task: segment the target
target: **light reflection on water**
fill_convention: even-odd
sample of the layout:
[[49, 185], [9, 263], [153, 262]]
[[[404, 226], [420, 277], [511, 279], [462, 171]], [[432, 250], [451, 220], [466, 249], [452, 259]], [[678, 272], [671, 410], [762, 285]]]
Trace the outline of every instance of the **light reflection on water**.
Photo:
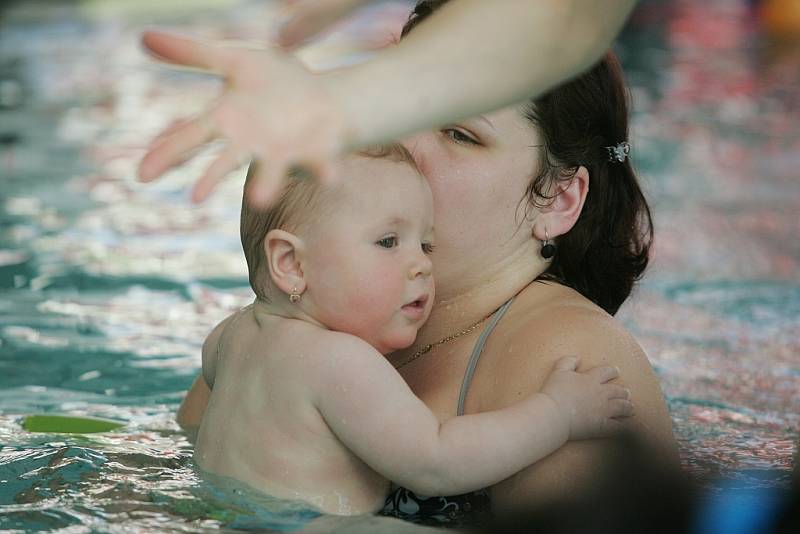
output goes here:
[[[12, 131], [22, 139], [15, 146], [0, 146], [0, 445], [0, 528], [50, 529], [74, 525], [109, 531], [116, 528], [212, 530], [220, 525], [285, 527], [305, 520], [302, 510], [215, 493], [215, 487], [201, 482], [191, 463], [191, 447], [174, 422], [174, 410], [198, 369], [200, 344], [213, 324], [251, 299], [238, 240], [239, 180], [228, 180], [206, 205], [189, 206], [186, 189], [207, 162], [208, 157], [147, 187], [134, 181], [133, 172], [144, 145], [167, 121], [191, 112], [212, 95], [218, 84], [188, 73], [171, 73], [147, 61], [136, 48], [138, 31], [153, 18], [130, 22], [112, 14], [97, 21], [59, 10], [58, 15], [39, 14], [1, 27], [0, 78], [19, 80], [25, 90], [23, 108], [0, 109], [0, 134]], [[788, 119], [800, 98], [797, 64], [764, 47], [743, 2], [676, 3], [643, 2], [619, 45], [636, 106], [631, 143], [656, 213], [657, 239], [653, 269], [620, 316], [647, 350], [667, 396], [686, 467], [712, 488], [723, 475], [742, 488], [785, 487], [791, 471], [800, 420], [800, 224], [799, 160], [800, 124]], [[18, 424], [20, 415], [45, 411], [98, 415], [129, 421], [123, 432], [99, 436], [58, 436], [25, 433]], [[182, 25], [210, 35], [263, 36], [264, 5], [244, 2], [240, 9], [181, 16]], [[710, 24], [720, 39], [704, 40]]]

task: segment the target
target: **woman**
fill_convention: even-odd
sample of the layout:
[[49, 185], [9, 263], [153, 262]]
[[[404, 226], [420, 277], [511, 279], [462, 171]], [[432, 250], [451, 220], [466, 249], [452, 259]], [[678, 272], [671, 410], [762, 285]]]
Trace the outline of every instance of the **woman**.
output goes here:
[[[668, 459], [676, 458], [671, 422], [656, 378], [643, 350], [613, 317], [647, 264], [652, 231], [649, 211], [627, 158], [628, 125], [625, 93], [616, 59], [609, 54], [589, 72], [541, 97], [404, 140], [433, 189], [438, 246], [434, 256], [437, 303], [413, 347], [389, 357], [416, 394], [443, 420], [458, 414], [498, 409], [538, 389], [556, 358], [568, 354], [580, 355], [584, 366], [611, 364], [620, 368], [620, 378], [630, 390], [638, 411], [628, 424], [631, 430], [660, 447]], [[588, 483], [603, 454], [602, 441], [570, 442], [556, 453], [480, 494], [454, 499], [418, 500], [400, 490], [388, 502], [387, 513], [399, 515], [421, 508], [462, 511], [491, 503], [492, 512], [501, 514], [529, 504], [560, 498]], [[178, 420], [187, 427], [198, 423], [208, 388], [199, 378], [181, 409]], [[421, 2], [404, 30], [404, 34], [446, 2]]]

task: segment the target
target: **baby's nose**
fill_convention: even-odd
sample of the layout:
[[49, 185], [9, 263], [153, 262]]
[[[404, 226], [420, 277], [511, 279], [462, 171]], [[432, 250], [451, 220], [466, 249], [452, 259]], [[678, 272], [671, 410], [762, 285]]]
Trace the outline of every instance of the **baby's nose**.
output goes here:
[[409, 270], [409, 279], [412, 280], [418, 277], [422, 276], [426, 277], [431, 275], [432, 271], [432, 263], [427, 254], [420, 253], [412, 264]]

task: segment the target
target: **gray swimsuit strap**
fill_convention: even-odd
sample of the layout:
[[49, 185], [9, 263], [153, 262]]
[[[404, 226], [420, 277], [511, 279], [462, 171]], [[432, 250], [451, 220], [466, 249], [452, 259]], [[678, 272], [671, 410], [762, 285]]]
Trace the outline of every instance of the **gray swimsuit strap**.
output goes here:
[[489, 323], [484, 329], [474, 347], [466, 369], [459, 396], [457, 414], [459, 416], [463, 415], [465, 399], [479, 359], [487, 339], [513, 302], [513, 297], [498, 309]]

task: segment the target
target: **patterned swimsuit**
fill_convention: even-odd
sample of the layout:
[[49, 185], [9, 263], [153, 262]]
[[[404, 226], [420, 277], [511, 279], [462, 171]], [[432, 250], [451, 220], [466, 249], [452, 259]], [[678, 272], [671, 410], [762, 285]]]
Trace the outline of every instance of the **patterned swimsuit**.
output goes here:
[[[386, 499], [383, 509], [378, 514], [390, 516], [420, 524], [453, 527], [477, 524], [489, 517], [491, 504], [488, 489], [483, 489], [465, 494], [445, 497], [428, 497], [420, 496], [405, 488], [400, 487], [393, 490]], [[513, 297], [501, 307], [484, 329], [473, 350], [465, 374], [460, 391], [457, 412], [458, 417], [463, 415], [466, 395], [481, 353], [489, 336], [512, 303]]]

